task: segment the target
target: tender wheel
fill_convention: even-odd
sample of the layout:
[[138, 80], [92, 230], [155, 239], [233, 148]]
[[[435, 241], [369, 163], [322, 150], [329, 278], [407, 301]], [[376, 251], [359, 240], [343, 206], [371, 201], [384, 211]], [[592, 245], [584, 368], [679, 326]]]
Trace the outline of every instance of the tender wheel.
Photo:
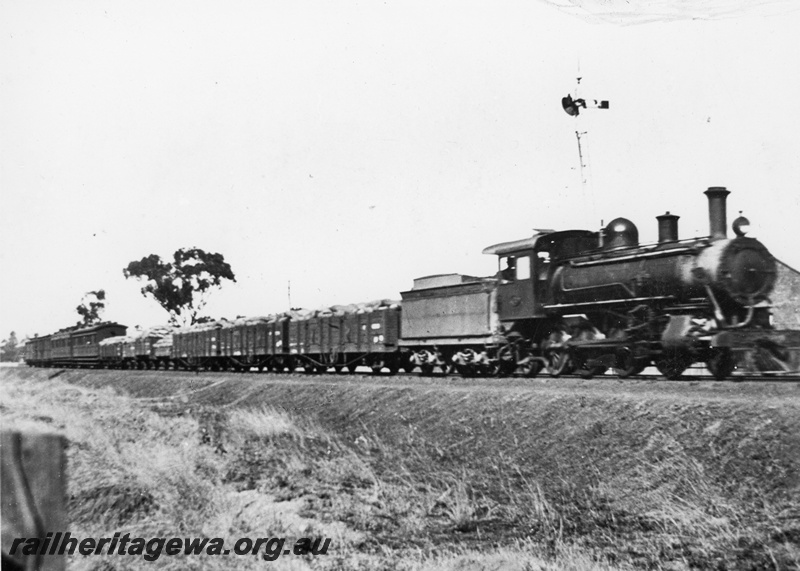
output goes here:
[[730, 376], [736, 368], [736, 363], [732, 353], [728, 348], [714, 348], [706, 362], [707, 368], [717, 380], [721, 381]]
[[467, 365], [454, 365], [455, 370], [457, 373], [459, 375], [466, 378], [475, 376], [475, 370], [471, 367]]
[[513, 374], [516, 367], [514, 353], [510, 344], [502, 347], [498, 351], [495, 359], [491, 363], [488, 374], [491, 376], [500, 377], [504, 377]]

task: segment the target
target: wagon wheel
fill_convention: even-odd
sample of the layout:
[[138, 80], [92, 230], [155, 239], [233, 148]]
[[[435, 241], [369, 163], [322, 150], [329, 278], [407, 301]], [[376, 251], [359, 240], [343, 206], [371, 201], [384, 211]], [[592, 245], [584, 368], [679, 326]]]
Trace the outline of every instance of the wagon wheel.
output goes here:
[[347, 368], [348, 372], [352, 374], [356, 373], [358, 365], [357, 362], [356, 364], [352, 364], [347, 366]]
[[706, 362], [707, 369], [711, 372], [715, 379], [720, 381], [725, 379], [731, 375], [736, 368], [736, 362], [732, 353], [729, 348], [712, 348], [710, 355]]
[[317, 368], [314, 364], [307, 363], [303, 365], [304, 372], [307, 374], [313, 374], [316, 372]]
[[572, 366], [572, 362], [567, 347], [560, 346], [568, 337], [566, 331], [562, 328], [558, 328], [552, 332], [543, 343], [543, 352], [547, 363], [546, 366], [547, 373], [554, 377], [570, 372]]
[[341, 365], [336, 365], [333, 367], [336, 374], [342, 374], [344, 367]]
[[421, 375], [426, 376], [430, 376], [433, 372], [433, 365], [429, 364], [425, 363], [427, 364], [420, 365]]
[[664, 376], [668, 380], [676, 380], [680, 378], [682, 374], [691, 363], [690, 358], [682, 352], [676, 351], [663, 354], [655, 363], [656, 367]]

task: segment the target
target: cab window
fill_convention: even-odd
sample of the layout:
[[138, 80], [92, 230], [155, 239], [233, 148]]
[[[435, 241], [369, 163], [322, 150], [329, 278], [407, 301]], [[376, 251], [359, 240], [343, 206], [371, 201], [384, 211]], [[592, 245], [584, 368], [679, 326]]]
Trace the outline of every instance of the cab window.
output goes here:
[[513, 281], [516, 276], [516, 259], [513, 255], [499, 258], [500, 264], [499, 276], [502, 280], [509, 281]]
[[537, 254], [538, 280], [546, 280], [550, 262], [550, 253], [547, 251], [539, 251]]
[[529, 256], [519, 256], [516, 261], [516, 275], [515, 277], [517, 281], [530, 279], [531, 275], [531, 267], [530, 260]]

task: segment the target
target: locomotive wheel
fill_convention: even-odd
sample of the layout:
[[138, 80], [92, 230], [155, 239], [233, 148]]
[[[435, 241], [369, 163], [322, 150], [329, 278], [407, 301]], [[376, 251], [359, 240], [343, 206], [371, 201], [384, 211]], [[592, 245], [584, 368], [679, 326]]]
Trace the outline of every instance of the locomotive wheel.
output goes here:
[[526, 378], [535, 378], [542, 369], [542, 365], [540, 361], [536, 360], [530, 360], [525, 363], [521, 364], [518, 368], [519, 372]]
[[606, 372], [607, 368], [605, 367], [599, 366], [597, 367], [581, 367], [577, 372], [580, 377], [586, 379], [590, 379], [596, 376], [602, 375]]
[[579, 351], [578, 355], [573, 355], [571, 358], [574, 364], [578, 375], [585, 379], [589, 379], [595, 376], [599, 376], [605, 373], [608, 368], [602, 365], [590, 366], [587, 364], [589, 359], [582, 356]]
[[570, 357], [567, 351], [562, 349], [548, 351], [546, 354], [547, 364], [546, 368], [548, 373], [553, 377], [557, 377], [568, 372], [570, 363]]
[[621, 378], [627, 378], [631, 376], [640, 374], [646, 367], [646, 364], [634, 357], [634, 354], [630, 347], [622, 347], [617, 351], [616, 360], [616, 366], [612, 369], [616, 375]]
[[736, 367], [736, 363], [732, 353], [728, 348], [714, 348], [706, 362], [707, 368], [718, 381], [724, 380], [732, 374]]
[[546, 369], [549, 374], [554, 377], [569, 373], [572, 368], [571, 358], [566, 347], [561, 346], [557, 347], [553, 347], [553, 345], [561, 345], [564, 341], [566, 337], [566, 332], [562, 329], [557, 329], [550, 334], [543, 344], [543, 352], [547, 362]]
[[681, 364], [665, 359], [666, 360], [660, 360], [655, 363], [656, 367], [659, 371], [668, 380], [676, 380], [680, 378], [686, 367]]
[[688, 357], [679, 353], [672, 353], [674, 354], [664, 355], [655, 362], [656, 367], [664, 376], [668, 380], [676, 380], [680, 378], [682, 374], [691, 363]]

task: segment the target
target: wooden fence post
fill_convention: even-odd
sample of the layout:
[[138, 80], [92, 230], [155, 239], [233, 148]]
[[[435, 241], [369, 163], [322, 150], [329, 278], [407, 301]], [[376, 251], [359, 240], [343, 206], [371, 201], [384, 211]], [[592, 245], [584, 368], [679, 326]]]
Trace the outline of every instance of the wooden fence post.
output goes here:
[[44, 571], [63, 571], [65, 567], [65, 556], [51, 555], [23, 555], [20, 545], [13, 556], [8, 553], [15, 538], [39, 538], [42, 546], [48, 532], [67, 532], [66, 504], [65, 500], [66, 484], [65, 440], [64, 436], [49, 434], [25, 434], [17, 432], [1, 432], [0, 437], [0, 500], [2, 507], [2, 568]]

